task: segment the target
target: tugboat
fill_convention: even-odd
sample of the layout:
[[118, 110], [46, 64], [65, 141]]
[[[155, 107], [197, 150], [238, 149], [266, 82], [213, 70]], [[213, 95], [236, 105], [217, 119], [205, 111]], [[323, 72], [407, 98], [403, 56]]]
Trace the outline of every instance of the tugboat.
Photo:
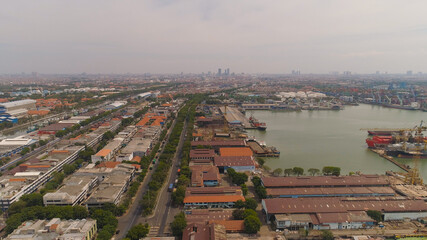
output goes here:
[[257, 128], [257, 129], [265, 131], [267, 127], [266, 125], [267, 124], [263, 122], [259, 122], [255, 117], [251, 116], [249, 119], [249, 121], [252, 125], [252, 126]]

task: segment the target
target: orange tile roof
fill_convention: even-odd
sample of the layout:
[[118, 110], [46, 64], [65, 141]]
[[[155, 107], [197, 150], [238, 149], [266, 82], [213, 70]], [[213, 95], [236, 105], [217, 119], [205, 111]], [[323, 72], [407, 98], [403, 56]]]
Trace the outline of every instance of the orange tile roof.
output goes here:
[[165, 103], [165, 104], [160, 105], [164, 107], [169, 107], [173, 105], [169, 103]]
[[45, 115], [49, 114], [50, 111], [48, 110], [29, 110], [27, 113], [30, 115]]
[[3, 103], [8, 102], [8, 99], [2, 98], [0, 98], [0, 103]]
[[208, 224], [214, 223], [219, 224], [225, 226], [226, 231], [233, 231], [231, 232], [239, 231], [243, 231], [244, 229], [244, 220], [212, 220], [208, 222], [210, 223]]
[[109, 168], [114, 168], [119, 164], [122, 162], [105, 161], [107, 162], [103, 162], [96, 166], [98, 168], [104, 167]]
[[105, 157], [112, 151], [109, 149], [102, 149], [94, 156], [98, 156]]
[[204, 135], [200, 133], [199, 133], [193, 133], [192, 136], [195, 137], [200, 137]]
[[219, 195], [215, 196], [188, 196], [184, 198], [184, 203], [195, 203], [204, 202], [208, 203], [217, 202], [235, 202], [239, 200], [245, 201], [245, 199], [243, 196], [239, 195]]
[[253, 156], [253, 154], [252, 150], [248, 147], [234, 147], [232, 148], [220, 148], [220, 156]]
[[28, 168], [49, 168], [52, 166], [48, 165], [27, 165]]
[[140, 168], [141, 170], [141, 165], [137, 164], [130, 164], [135, 167], [135, 169], [139, 170]]
[[17, 178], [13, 179], [9, 179], [9, 182], [24, 182], [27, 180], [24, 178]]
[[131, 161], [134, 161], [139, 163], [140, 161], [141, 163], [141, 157], [139, 156], [134, 156]]

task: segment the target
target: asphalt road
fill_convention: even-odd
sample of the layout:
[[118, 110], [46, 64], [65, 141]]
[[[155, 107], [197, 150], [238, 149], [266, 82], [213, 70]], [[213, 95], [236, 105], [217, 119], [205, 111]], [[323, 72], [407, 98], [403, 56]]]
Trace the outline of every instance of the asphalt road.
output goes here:
[[168, 186], [172, 183], [174, 183], [178, 176], [177, 171], [179, 167], [182, 156], [182, 149], [184, 144], [186, 131], [187, 127], [187, 120], [184, 125], [183, 130], [181, 134], [180, 139], [176, 152], [172, 161], [172, 165], [171, 172], [166, 183], [168, 184], [164, 184], [160, 192], [154, 213], [152, 215], [145, 218], [140, 218], [139, 222], [142, 223], [148, 222], [151, 227], [150, 236], [154, 235], [157, 236], [163, 236], [166, 228], [168, 227], [168, 224], [179, 211], [179, 209], [175, 208], [171, 208], [172, 203], [171, 200], [171, 192], [168, 191]]
[[[141, 221], [138, 221], [142, 214], [142, 207], [140, 206], [140, 202], [144, 194], [148, 188], [147, 186], [151, 179], [153, 173], [157, 167], [158, 161], [156, 163], [152, 170], [148, 171], [138, 191], [134, 200], [128, 210], [126, 214], [122, 216], [118, 219], [118, 227], [119, 233], [112, 238], [115, 239], [121, 239], [125, 237], [130, 228]], [[174, 121], [169, 129], [167, 134], [165, 140], [168, 141], [171, 133], [176, 123], [176, 117]], [[160, 154], [163, 152], [165, 144], [161, 146]]]

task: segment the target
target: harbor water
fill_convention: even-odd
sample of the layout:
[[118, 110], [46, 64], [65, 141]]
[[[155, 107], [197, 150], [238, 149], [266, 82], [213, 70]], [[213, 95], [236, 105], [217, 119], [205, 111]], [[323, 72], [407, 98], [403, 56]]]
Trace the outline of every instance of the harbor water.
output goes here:
[[[338, 111], [305, 111], [295, 112], [258, 110], [260, 111], [246, 111], [246, 117], [252, 114], [260, 121], [267, 123], [267, 131], [248, 130], [248, 135], [253, 136], [259, 141], [263, 141], [269, 146], [275, 146], [281, 153], [279, 158], [267, 158], [266, 163], [272, 170], [276, 168], [284, 168], [300, 167], [304, 168], [306, 173], [309, 168], [317, 168], [321, 170], [324, 166], [335, 166], [341, 168], [341, 174], [358, 171], [368, 174], [384, 174], [387, 170], [402, 171], [399, 167], [367, 149], [365, 140], [368, 136], [366, 131], [361, 131], [360, 128], [410, 128], [420, 124], [421, 120], [427, 123], [427, 112], [403, 110], [371, 105], [362, 104], [358, 106], [345, 106], [344, 110]], [[419, 159], [419, 167], [421, 175], [427, 182], [427, 159]], [[408, 165], [412, 166], [414, 159], [396, 159]]]

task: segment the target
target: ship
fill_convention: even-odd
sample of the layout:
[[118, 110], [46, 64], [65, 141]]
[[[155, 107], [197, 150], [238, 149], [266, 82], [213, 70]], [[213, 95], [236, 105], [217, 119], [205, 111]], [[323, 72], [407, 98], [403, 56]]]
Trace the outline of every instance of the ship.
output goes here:
[[385, 149], [385, 151], [388, 156], [392, 156], [402, 158], [412, 158], [414, 157], [427, 158], [427, 147], [426, 143], [419, 143], [401, 142], [403, 143], [392, 144], [388, 145]]
[[266, 123], [262, 122], [260, 122], [254, 117], [252, 115], [249, 119], [249, 121], [253, 127], [254, 127], [260, 130], [266, 130], [267, 126], [266, 127]]
[[384, 147], [393, 142], [393, 137], [391, 136], [373, 136], [372, 138], [368, 138], [367, 137], [366, 142], [369, 148]]

